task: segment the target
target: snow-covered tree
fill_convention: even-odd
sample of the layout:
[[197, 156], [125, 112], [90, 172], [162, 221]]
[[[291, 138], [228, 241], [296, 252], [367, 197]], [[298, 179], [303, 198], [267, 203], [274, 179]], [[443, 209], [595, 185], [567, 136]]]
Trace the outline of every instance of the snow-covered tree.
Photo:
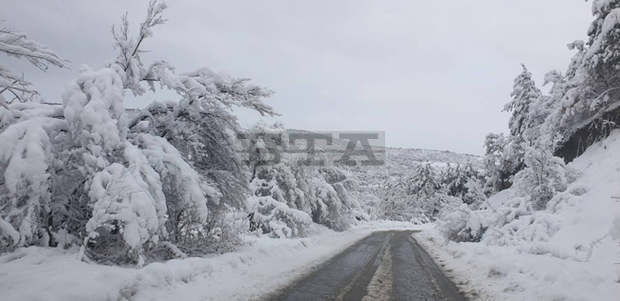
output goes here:
[[[249, 158], [248, 162], [251, 172], [251, 190], [254, 197], [251, 202], [250, 215], [253, 230], [261, 229], [263, 233], [270, 233], [275, 236], [282, 237], [305, 235], [309, 226], [312, 222], [324, 225], [335, 230], [345, 230], [349, 225], [353, 210], [359, 209], [359, 204], [350, 197], [348, 190], [351, 186], [349, 177], [344, 171], [335, 166], [326, 167], [314, 166], [306, 166], [300, 163], [307, 158], [300, 158], [285, 152], [288, 141], [288, 133], [280, 128], [259, 126], [250, 131]], [[274, 161], [274, 156], [278, 157], [278, 161]]]
[[251, 230], [260, 230], [264, 233], [277, 237], [293, 237], [306, 235], [312, 222], [312, 218], [308, 212], [311, 210], [307, 200], [306, 193], [298, 186], [296, 177], [290, 167], [282, 162], [278, 164], [269, 166], [266, 165], [258, 167], [254, 178], [251, 183], [251, 190], [254, 194], [250, 199], [249, 209], [250, 209]]
[[592, 9], [595, 18], [588, 31], [588, 38], [586, 42], [578, 41], [568, 44], [569, 48], [577, 51], [573, 57], [562, 80], [557, 82], [547, 102], [549, 108], [549, 114], [544, 123], [541, 136], [537, 143], [550, 144], [554, 151], [569, 161], [583, 152], [586, 147], [609, 134], [616, 125], [617, 121], [615, 117], [617, 105], [620, 101], [620, 79], [617, 74], [620, 67], [620, 49], [617, 44], [620, 37], [620, 1], [612, 0], [593, 0]]
[[422, 223], [434, 220], [438, 215], [445, 204], [456, 201], [456, 198], [449, 196], [445, 190], [441, 183], [441, 178], [433, 167], [429, 164], [421, 164], [408, 176], [388, 180], [383, 202], [381, 205], [381, 209], [385, 218], [394, 220], [411, 221]]
[[511, 94], [512, 99], [509, 103], [505, 105], [504, 110], [513, 113], [509, 123], [510, 133], [514, 136], [521, 136], [525, 133], [527, 129], [532, 127], [532, 120], [530, 120], [530, 115], [532, 111], [532, 106], [539, 101], [542, 95], [541, 91], [536, 86], [531, 74], [526, 67], [522, 65], [523, 70], [514, 81], [513, 90]]
[[221, 203], [214, 203], [208, 204], [213, 210], [225, 205], [243, 209], [247, 193], [247, 177], [244, 164], [235, 147], [235, 135], [240, 129], [233, 115], [219, 107], [214, 105], [209, 111], [201, 110], [193, 110], [175, 103], [154, 103], [138, 113], [138, 114], [130, 123], [130, 136], [134, 137], [138, 133], [145, 133], [164, 138], [179, 151], [187, 162], [204, 177], [216, 184], [223, 195]]
[[588, 48], [585, 57], [585, 62], [591, 71], [590, 75], [596, 78], [593, 79], [603, 81], [602, 85], [612, 87], [616, 87], [620, 81], [616, 79], [618, 70], [620, 65], [620, 47], [617, 45], [620, 40], [620, 1], [614, 0], [595, 0], [593, 3], [593, 14], [595, 18], [588, 31]]
[[[224, 231], [239, 231], [240, 227], [222, 226], [223, 221], [228, 220], [247, 205], [243, 196], [247, 185], [243, 166], [232, 147], [234, 134], [238, 126], [232, 111], [234, 107], [247, 107], [263, 114], [275, 114], [272, 108], [261, 101], [271, 92], [249, 84], [246, 79], [236, 79], [203, 69], [194, 72], [177, 74], [171, 65], [163, 61], [146, 65], [141, 57], [143, 42], [151, 36], [153, 27], [163, 23], [162, 13], [166, 6], [161, 1], [152, 1], [136, 36], [131, 34], [126, 16], [114, 33], [118, 53], [117, 58], [100, 69], [82, 68], [79, 76], [64, 93], [62, 105], [10, 103], [9, 122], [0, 123], [0, 137], [9, 143], [0, 147], [0, 247], [5, 248], [35, 244], [81, 244], [87, 258], [110, 263], [142, 263], [150, 257], [165, 258], [203, 253], [221, 248], [207, 245], [225, 238], [235, 242], [234, 234]], [[139, 95], [149, 86], [155, 93], [158, 86], [176, 91], [180, 98], [178, 103], [168, 105], [154, 104], [130, 120], [125, 106], [126, 90]], [[221, 246], [230, 246], [230, 242], [222, 242]]]
[[[232, 178], [230, 174], [241, 175], [239, 162], [234, 156], [228, 131], [237, 129], [236, 121], [230, 111], [235, 105], [254, 109], [262, 114], [275, 114], [270, 107], [261, 102], [270, 92], [255, 86], [247, 85], [247, 80], [238, 80], [214, 73], [204, 68], [197, 71], [183, 74], [176, 74], [174, 68], [165, 61], [157, 61], [146, 68], [140, 55], [143, 42], [152, 35], [152, 28], [163, 23], [162, 11], [167, 7], [161, 2], [151, 1], [146, 18], [135, 37], [130, 34], [127, 18], [123, 17], [122, 25], [113, 32], [119, 54], [115, 62], [104, 69], [119, 76], [113, 82], [137, 95], [144, 93], [145, 85], [156, 91], [156, 82], [160, 86], [177, 92], [181, 98], [172, 108], [156, 106], [148, 110], [131, 123], [137, 133], [128, 134], [128, 123], [122, 114], [115, 116], [119, 140], [135, 144], [144, 155], [146, 163], [160, 175], [161, 191], [166, 201], [165, 237], [186, 253], [200, 253], [206, 247], [204, 243], [212, 233], [207, 220], [210, 214], [209, 207], [223, 209], [228, 205], [245, 206], [239, 196], [232, 200], [233, 190], [243, 191], [243, 180], [237, 180], [240, 184], [235, 186], [227, 180]], [[151, 231], [144, 231], [151, 236], [140, 240], [141, 244], [157, 239]], [[124, 223], [108, 219], [107, 223], [111, 223], [125, 232]], [[104, 147], [87, 147], [88, 151], [105, 149], [106, 138], [94, 142], [104, 142]], [[110, 161], [118, 162], [120, 158], [112, 156], [118, 152], [112, 152]], [[123, 162], [134, 160], [125, 156]], [[151, 111], [161, 114], [155, 118]], [[222, 202], [223, 195], [229, 198]], [[96, 201], [93, 208], [99, 208]], [[111, 128], [109, 132], [114, 133], [115, 129]], [[88, 227], [92, 232], [96, 228]], [[127, 202], [132, 200], [124, 197]]]
[[484, 198], [484, 194], [481, 194], [482, 190], [482, 182], [484, 179], [484, 175], [479, 171], [475, 169], [471, 162], [464, 164], [448, 165], [445, 169], [440, 172], [441, 182], [442, 187], [445, 189], [447, 194], [451, 196], [460, 198], [467, 204], [479, 203], [481, 198]]

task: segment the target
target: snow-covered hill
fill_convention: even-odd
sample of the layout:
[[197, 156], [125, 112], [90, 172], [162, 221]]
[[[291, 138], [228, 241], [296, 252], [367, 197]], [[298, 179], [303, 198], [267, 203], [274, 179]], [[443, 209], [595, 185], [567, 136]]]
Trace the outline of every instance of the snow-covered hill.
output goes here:
[[457, 164], [464, 164], [470, 162], [480, 162], [480, 157], [475, 155], [469, 154], [458, 153], [446, 150], [436, 150], [412, 148], [398, 148], [388, 147], [387, 152], [388, 158], [391, 164], [406, 165], [410, 162], [428, 162], [432, 163], [435, 162]]
[[458, 164], [464, 165], [470, 163], [474, 166], [480, 168], [482, 164], [482, 160], [481, 157], [475, 155], [458, 153], [450, 151], [446, 151], [411, 148], [394, 148], [388, 147], [386, 153], [387, 155], [386, 166], [391, 176], [402, 176], [406, 175], [414, 168], [421, 164], [430, 164], [434, 167], [439, 169], [444, 168], [449, 164], [455, 165]]

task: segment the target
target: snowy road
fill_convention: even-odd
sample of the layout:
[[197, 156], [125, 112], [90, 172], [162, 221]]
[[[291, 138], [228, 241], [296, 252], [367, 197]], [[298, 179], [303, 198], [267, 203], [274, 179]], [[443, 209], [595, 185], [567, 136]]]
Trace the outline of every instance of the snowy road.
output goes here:
[[266, 299], [269, 300], [401, 300], [465, 300], [456, 287], [441, 271], [426, 252], [411, 237], [412, 231], [387, 231], [374, 233], [323, 264], [310, 274]]

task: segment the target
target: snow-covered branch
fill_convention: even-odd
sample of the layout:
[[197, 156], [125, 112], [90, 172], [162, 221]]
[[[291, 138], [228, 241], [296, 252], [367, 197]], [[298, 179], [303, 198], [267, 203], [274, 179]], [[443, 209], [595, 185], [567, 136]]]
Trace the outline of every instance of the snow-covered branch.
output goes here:
[[[29, 39], [26, 34], [12, 31], [6, 28], [0, 28], [0, 52], [13, 57], [26, 60], [39, 69], [45, 72], [51, 66], [55, 66], [61, 68], [67, 67], [67, 61], [60, 57], [47, 47], [33, 40]], [[23, 76], [19, 76], [0, 65], [0, 94], [10, 94], [10, 100], [1, 101], [0, 105], [6, 106], [5, 102], [10, 103], [15, 100], [22, 102], [30, 100], [39, 93], [33, 88], [31, 83], [25, 80]]]
[[26, 34], [17, 32], [13, 32], [5, 28], [0, 30], [0, 52], [22, 59], [25, 59], [38, 68], [44, 71], [48, 69], [49, 65], [53, 65], [60, 68], [66, 67], [67, 62], [47, 47], [35, 41], [28, 38]]

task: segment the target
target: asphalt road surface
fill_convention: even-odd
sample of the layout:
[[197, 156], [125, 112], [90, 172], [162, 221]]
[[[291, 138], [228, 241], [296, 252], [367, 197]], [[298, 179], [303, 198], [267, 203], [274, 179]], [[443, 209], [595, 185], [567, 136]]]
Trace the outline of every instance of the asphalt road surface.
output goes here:
[[412, 231], [388, 231], [373, 233], [320, 266], [310, 274], [268, 297], [267, 300], [288, 300], [293, 301], [316, 300], [353, 300], [357, 301], [392, 300], [430, 301], [435, 300], [466, 300], [456, 287], [442, 272], [425, 250], [420, 247], [411, 236]]

